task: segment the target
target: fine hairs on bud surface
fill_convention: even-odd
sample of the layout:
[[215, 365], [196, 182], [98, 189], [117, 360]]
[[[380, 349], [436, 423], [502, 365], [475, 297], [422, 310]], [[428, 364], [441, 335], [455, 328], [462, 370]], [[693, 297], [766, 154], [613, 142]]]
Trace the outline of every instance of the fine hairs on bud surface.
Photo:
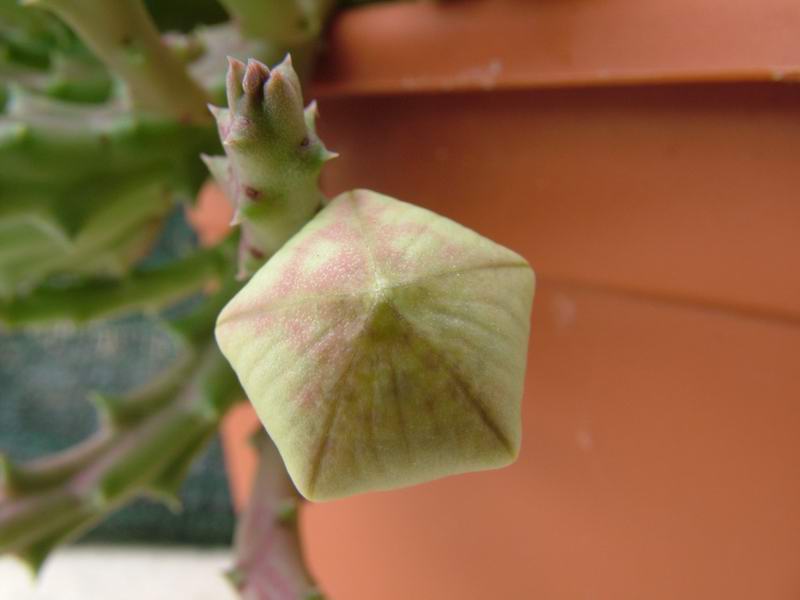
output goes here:
[[233, 223], [241, 226], [241, 240], [239, 254], [239, 276], [244, 279], [253, 273], [313, 216], [322, 206], [324, 198], [317, 184], [322, 165], [336, 155], [326, 149], [316, 134], [314, 119], [317, 112], [314, 102], [305, 109], [299, 79], [293, 67], [290, 55], [272, 69], [253, 58], [246, 63], [229, 57], [226, 81], [227, 108], [211, 107], [226, 156], [202, 157], [234, 206]]
[[534, 273], [522, 256], [432, 212], [368, 190], [355, 190], [336, 197], [267, 262], [219, 314], [215, 335], [222, 351], [232, 365], [266, 429], [277, 446], [297, 489], [309, 500], [328, 500], [368, 491], [394, 489], [464, 472], [502, 467], [517, 459], [521, 438], [520, 409], [534, 287]]

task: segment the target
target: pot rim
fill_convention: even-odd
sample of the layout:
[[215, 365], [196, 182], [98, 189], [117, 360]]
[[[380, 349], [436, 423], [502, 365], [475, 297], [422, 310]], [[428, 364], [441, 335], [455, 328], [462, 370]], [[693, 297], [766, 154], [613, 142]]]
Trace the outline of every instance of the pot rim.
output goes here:
[[329, 32], [327, 48], [316, 73], [312, 91], [316, 97], [519, 89], [714, 82], [800, 82], [800, 4], [793, 0], [766, 0], [756, 3], [709, 0], [699, 3], [693, 0], [557, 0], [457, 0], [439, 3], [429, 2], [376, 4], [345, 10], [335, 19]]

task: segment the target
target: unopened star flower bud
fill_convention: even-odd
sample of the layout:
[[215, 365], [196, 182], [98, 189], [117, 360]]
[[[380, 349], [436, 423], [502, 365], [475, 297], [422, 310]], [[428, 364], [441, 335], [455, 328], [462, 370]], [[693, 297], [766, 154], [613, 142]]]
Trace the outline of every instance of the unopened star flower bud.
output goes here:
[[310, 500], [327, 500], [367, 491], [392, 489], [464, 472], [501, 467], [514, 461], [520, 448], [520, 412], [535, 274], [521, 256], [464, 227], [424, 209], [370, 191], [356, 190], [336, 197], [266, 263], [219, 315], [216, 331], [218, 343], [235, 370], [268, 433], [275, 442], [299, 491]]

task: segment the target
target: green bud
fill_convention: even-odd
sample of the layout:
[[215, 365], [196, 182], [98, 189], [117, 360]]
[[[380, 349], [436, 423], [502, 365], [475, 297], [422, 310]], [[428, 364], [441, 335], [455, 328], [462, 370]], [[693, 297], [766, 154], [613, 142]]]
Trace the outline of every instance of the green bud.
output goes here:
[[360, 492], [391, 489], [463, 472], [500, 467], [515, 461], [521, 441], [520, 409], [535, 275], [523, 257], [451, 221], [418, 207], [364, 189], [339, 195], [262, 267], [220, 314], [216, 330], [217, 342], [237, 373], [262, 422], [276, 444], [299, 491], [311, 500], [327, 500]]
[[254, 272], [313, 216], [320, 206], [323, 198], [317, 182], [323, 163], [336, 156], [326, 149], [316, 134], [313, 122], [316, 114], [315, 104], [304, 109], [300, 83], [289, 56], [271, 70], [264, 64], [252, 59], [246, 64], [230, 58], [226, 87], [228, 109], [211, 107], [226, 154], [226, 157], [203, 157], [209, 169], [225, 191], [235, 208], [234, 223], [242, 226], [239, 267], [241, 278]]

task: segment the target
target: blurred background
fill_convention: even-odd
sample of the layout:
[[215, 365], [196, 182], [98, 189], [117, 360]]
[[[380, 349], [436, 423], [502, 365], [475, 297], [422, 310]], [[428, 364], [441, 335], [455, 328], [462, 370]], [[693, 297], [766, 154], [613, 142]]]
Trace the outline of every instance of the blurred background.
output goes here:
[[[177, 358], [176, 342], [156, 319], [136, 316], [77, 330], [67, 327], [30, 333], [0, 333], [0, 389], [4, 398], [0, 405], [0, 447], [10, 449], [16, 459], [27, 460], [68, 448], [89, 436], [97, 426], [95, 409], [87, 399], [97, 389], [110, 394], [126, 392], [151, 379]], [[233, 516], [220, 447], [217, 441], [195, 467], [183, 491], [185, 507], [181, 513], [174, 514], [162, 504], [143, 500], [121, 511], [85, 536], [83, 542], [151, 542], [199, 544], [230, 544]], [[176, 211], [148, 260], [151, 264], [184, 255], [196, 245], [196, 237], [180, 211]], [[171, 312], [176, 315], [185, 312], [186, 306], [176, 306]]]
[[[321, 102], [320, 137], [342, 156], [323, 172], [329, 194], [364, 186], [434, 209], [522, 253], [538, 273], [525, 399], [523, 453], [508, 469], [456, 477], [397, 492], [372, 494], [306, 507], [301, 523], [312, 567], [331, 598], [344, 600], [471, 599], [795, 599], [800, 597], [800, 174], [800, 6], [793, 0], [732, 1], [712, 0], [456, 0], [445, 3], [389, 3], [348, 10], [334, 20], [308, 96]], [[174, 352], [155, 321], [124, 320], [76, 334], [65, 330], [37, 336], [5, 335], [0, 340], [0, 446], [25, 457], [67, 446], [93, 429], [91, 410], [79, 400], [89, 389], [120, 390], [152, 372]], [[219, 440], [195, 468], [184, 490], [186, 509], [180, 516], [144, 502], [125, 510], [86, 538], [89, 543], [219, 545], [230, 542], [233, 505], [243, 505], [254, 462], [244, 440], [255, 421], [244, 408], [231, 415]], [[196, 242], [181, 213], [177, 213], [153, 257], [179, 254]], [[190, 563], [213, 572], [226, 555], [213, 552]]]

